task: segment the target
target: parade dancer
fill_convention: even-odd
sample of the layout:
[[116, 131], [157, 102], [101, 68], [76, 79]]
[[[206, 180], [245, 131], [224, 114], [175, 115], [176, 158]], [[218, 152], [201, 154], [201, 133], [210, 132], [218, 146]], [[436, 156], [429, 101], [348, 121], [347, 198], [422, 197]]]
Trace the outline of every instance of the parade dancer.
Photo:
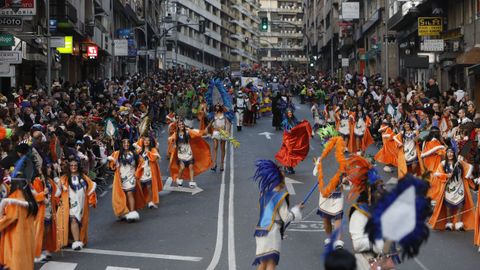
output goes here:
[[20, 270], [26, 269], [27, 270], [34, 269], [35, 245], [34, 222], [36, 216], [38, 212], [38, 207], [27, 180], [20, 174], [18, 175], [12, 175], [11, 188], [8, 198], [3, 199], [0, 205], [0, 232], [1, 236], [0, 247], [0, 266], [3, 266], [3, 269]]
[[433, 229], [440, 230], [474, 230], [474, 212], [472, 211], [474, 207], [472, 196], [470, 190], [470, 185], [472, 181], [473, 166], [464, 161], [462, 156], [456, 157], [455, 151], [451, 148], [446, 149], [446, 158], [441, 163], [434, 175], [434, 180], [439, 184], [439, 191], [433, 199], [435, 202], [435, 208], [429, 222]]
[[221, 104], [217, 103], [214, 108], [215, 113], [213, 123], [213, 135], [212, 135], [214, 146], [213, 159], [214, 167], [211, 168], [212, 171], [216, 172], [217, 168], [217, 159], [218, 147], [220, 143], [221, 160], [220, 171], [223, 172], [224, 170], [224, 164], [226, 149], [226, 140], [227, 142], [226, 136], [222, 135], [222, 133], [229, 134], [231, 125], [230, 121], [224, 113], [225, 111], [224, 107]]
[[319, 129], [324, 127], [326, 123], [324, 112], [320, 109], [316, 103], [312, 102], [313, 104], [311, 108], [311, 111], [314, 123], [312, 136]]
[[286, 117], [282, 122], [282, 126], [284, 130], [282, 144], [280, 149], [275, 156], [276, 160], [280, 162], [285, 167], [285, 171], [290, 174], [295, 174], [294, 167], [304, 160], [308, 154], [309, 150], [309, 143], [312, 133], [312, 129], [308, 121], [304, 120], [300, 123], [294, 115], [292, 109], [288, 108], [286, 112]]
[[141, 140], [134, 145], [138, 150], [139, 155], [143, 158], [143, 166], [141, 169], [141, 175], [140, 180], [142, 188], [142, 191], [146, 200], [147, 206], [150, 208], [158, 208], [159, 200], [158, 193], [163, 190], [163, 186], [162, 181], [159, 164], [158, 162], [161, 158], [159, 153], [156, 147], [156, 141], [152, 138], [148, 136], [144, 136]]
[[72, 159], [68, 164], [67, 174], [60, 178], [61, 191], [59, 207], [57, 211], [57, 235], [60, 248], [66, 247], [69, 243], [69, 236], [73, 237], [72, 249], [76, 250], [80, 250], [87, 244], [89, 220], [89, 207], [96, 207], [97, 200], [95, 191], [96, 187], [96, 183], [92, 181], [89, 177], [81, 173], [78, 161]]
[[[475, 215], [475, 221], [474, 240], [474, 245], [477, 246], [478, 246], [478, 251], [480, 254], [480, 200], [477, 200], [477, 205]], [[480, 185], [480, 177], [478, 178], [476, 178], [475, 181], [474, 181], [477, 186]]]
[[414, 130], [410, 121], [408, 121], [403, 124], [403, 130], [398, 134], [394, 136], [394, 141], [396, 142], [398, 154], [397, 153], [398, 176], [399, 179], [403, 177], [408, 173], [416, 175], [423, 175], [423, 163], [420, 157], [420, 150], [418, 144], [418, 132]]
[[108, 157], [110, 168], [115, 171], [112, 192], [112, 206], [115, 215], [121, 219], [126, 219], [129, 223], [140, 219], [139, 214], [136, 210], [144, 208], [145, 204], [145, 201], [139, 179], [141, 171], [143, 167], [143, 159], [135, 152], [128, 139], [123, 139], [120, 150], [113, 152], [111, 156]]
[[423, 148], [421, 153], [421, 157], [425, 166], [425, 170], [430, 173], [430, 179], [429, 177], [430, 185], [428, 195], [430, 198], [434, 197], [439, 188], [438, 182], [433, 182], [433, 175], [436, 171], [442, 160], [445, 155], [446, 148], [443, 144], [441, 138], [440, 131], [438, 127], [431, 127], [429, 135], [423, 143]]
[[44, 175], [49, 177], [42, 181], [43, 176], [35, 178], [32, 184], [32, 194], [35, 196], [39, 210], [35, 219], [35, 238], [37, 239], [35, 245], [35, 262], [44, 262], [51, 258], [51, 253], [57, 251], [57, 245], [56, 236], [57, 232], [56, 219], [57, 202], [58, 198], [61, 194], [60, 181], [58, 177], [50, 177], [52, 174], [52, 168], [50, 166], [45, 170], [44, 168]]
[[382, 135], [382, 140], [383, 144], [381, 149], [377, 153], [374, 157], [375, 161], [385, 164], [383, 171], [388, 172], [388, 173], [392, 172], [392, 168], [389, 166], [397, 167], [397, 159], [398, 153], [395, 141], [392, 139], [395, 135], [392, 129], [391, 123], [392, 119], [391, 115], [387, 115], [386, 118], [381, 125], [380, 129], [378, 130]]
[[202, 137], [202, 136], [206, 130], [200, 131], [200, 132], [191, 129], [187, 129], [182, 120], [179, 120], [177, 124], [177, 130], [173, 135], [169, 137], [169, 143], [173, 145], [173, 151], [170, 160], [170, 171], [172, 179], [181, 187], [184, 179], [190, 179], [189, 186], [191, 188], [196, 188], [197, 184], [194, 180], [194, 176], [198, 175], [211, 167], [212, 162], [211, 157], [210, 146]]
[[371, 124], [371, 120], [365, 113], [365, 112], [361, 106], [362, 105], [358, 105], [356, 112], [351, 116], [353, 119], [353, 128], [350, 132], [349, 147], [349, 152], [353, 153], [357, 152], [357, 154], [362, 155], [364, 154], [366, 150], [374, 141], [370, 133], [369, 129]]
[[[336, 124], [338, 132], [339, 132], [346, 144], [348, 146], [350, 142], [351, 131], [352, 127], [351, 127], [354, 120], [352, 116], [350, 114], [345, 104], [343, 104], [341, 109], [336, 115]], [[347, 152], [349, 148], [345, 147], [345, 152]]]
[[256, 256], [253, 265], [258, 266], [257, 270], [272, 270], [276, 268], [280, 259], [281, 243], [285, 229], [285, 225], [293, 221], [300, 221], [302, 218], [301, 210], [304, 206], [300, 204], [289, 209], [289, 195], [285, 188], [285, 178], [280, 168], [272, 160], [259, 160], [255, 163], [257, 168], [253, 180], [258, 183], [260, 191], [259, 205], [260, 207], [260, 215], [254, 235], [256, 240]]

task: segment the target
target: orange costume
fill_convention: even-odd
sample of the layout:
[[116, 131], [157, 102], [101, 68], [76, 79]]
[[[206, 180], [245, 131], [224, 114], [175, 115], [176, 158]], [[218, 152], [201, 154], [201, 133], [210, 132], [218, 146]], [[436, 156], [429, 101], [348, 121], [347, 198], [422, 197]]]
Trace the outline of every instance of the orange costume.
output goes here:
[[[162, 179], [158, 162], [160, 155], [155, 147], [151, 147], [150, 151], [146, 151], [143, 157], [145, 161], [148, 157], [149, 166], [151, 171], [151, 176], [152, 200], [154, 204], [159, 204], [159, 197], [158, 193], [163, 190], [163, 186]], [[142, 185], [142, 192], [146, 194], [148, 188], [146, 185]], [[139, 147], [143, 147], [143, 138], [136, 143]], [[139, 176], [143, 175], [143, 165], [140, 169]], [[138, 154], [142, 155], [140, 148]], [[147, 200], [145, 203], [149, 203]], [[145, 197], [146, 200], [148, 199]]]
[[17, 190], [11, 194], [8, 198], [3, 200], [4, 201], [10, 200], [11, 203], [9, 204], [3, 209], [4, 206], [2, 202], [0, 212], [4, 212], [0, 216], [0, 231], [1, 235], [0, 246], [0, 263], [12, 270], [34, 270], [34, 244], [35, 240], [34, 227], [34, 220], [36, 218], [32, 215], [28, 216], [28, 202], [26, 202], [21, 191]]
[[[112, 206], [115, 216], [120, 217], [127, 215], [130, 211], [127, 205], [127, 200], [126, 195], [122, 187], [120, 169], [117, 165], [120, 153], [119, 151], [115, 151], [111, 156], [114, 160], [110, 160], [109, 165], [112, 170], [115, 170], [113, 183], [112, 190]], [[139, 156], [139, 163], [136, 170], [135, 175], [135, 189], [134, 193], [135, 201], [135, 210], [138, 210], [144, 208], [146, 204], [145, 199], [143, 195], [142, 188], [140, 182], [140, 178], [142, 174], [143, 163], [143, 159]]]
[[[60, 246], [57, 248], [63, 248], [69, 244], [70, 226], [70, 199], [69, 194], [70, 188], [67, 175], [65, 175], [60, 178], [61, 193], [59, 206], [56, 214], [57, 220], [57, 239]], [[96, 208], [97, 199], [95, 191], [96, 187], [96, 183], [91, 180], [88, 176], [82, 174], [81, 178], [88, 184], [84, 188], [85, 195], [86, 197], [83, 208], [83, 215], [81, 220], [79, 220], [80, 224], [80, 241], [85, 245], [87, 244], [88, 236], [89, 214], [89, 206]]]
[[[189, 136], [189, 142], [192, 152], [194, 159], [193, 170], [194, 168], [194, 176], [196, 176], [207, 170], [211, 167], [212, 163], [211, 153], [210, 146], [202, 137], [203, 132], [196, 131], [191, 129], [187, 129]], [[190, 175], [189, 170], [184, 170], [182, 176], [178, 176], [179, 170], [179, 166], [178, 162], [177, 149], [173, 148], [172, 156], [171, 157], [169, 166], [172, 179], [175, 180], [178, 178], [183, 179], [190, 179]], [[169, 137], [168, 142], [173, 146], [175, 145], [176, 133]]]
[[446, 146], [442, 145], [440, 141], [434, 138], [428, 142], [424, 142], [423, 149], [421, 155], [424, 165], [426, 170], [431, 173], [430, 180], [430, 188], [427, 195], [431, 198], [439, 191], [439, 183], [433, 181], [433, 175], [436, 171], [446, 153]]
[[[446, 172], [443, 167], [444, 160], [438, 168], [434, 175], [434, 181], [437, 181], [439, 186], [439, 191], [433, 199], [436, 203], [434, 211], [429, 221], [429, 223], [433, 229], [440, 230], [444, 230], [447, 222], [446, 217], [445, 193], [447, 184], [449, 180]], [[463, 222], [465, 230], [473, 230], [475, 222], [474, 214], [473, 210], [474, 206], [472, 196], [470, 191], [470, 187], [473, 169], [473, 166], [462, 160], [459, 160], [463, 168], [462, 173], [463, 173], [462, 177], [464, 190], [464, 202], [462, 220], [457, 220], [457, 216], [453, 216], [453, 224], [460, 221]]]
[[352, 112], [351, 117], [352, 121], [350, 121], [350, 134], [349, 138], [348, 149], [350, 153], [354, 153], [361, 150], [363, 152], [365, 152], [368, 147], [372, 144], [374, 143], [373, 137], [372, 137], [369, 129], [371, 125], [371, 121], [369, 117], [367, 115], [365, 119], [365, 124], [366, 128], [361, 140], [361, 142], [360, 149], [357, 149], [354, 130], [355, 130], [356, 120], [356, 114]]
[[[404, 134], [400, 133], [393, 137], [395, 142], [397, 146], [397, 159], [398, 175], [398, 179], [402, 179], [408, 173], [407, 161], [405, 152], [405, 148], [403, 139], [403, 135]], [[415, 172], [410, 172], [410, 173], [419, 175], [423, 175], [424, 169], [423, 163], [420, 156], [421, 153], [417, 142], [415, 142], [414, 151], [415, 151], [414, 155], [415, 155], [419, 165], [419, 170], [421, 171]]]
[[383, 146], [374, 157], [375, 161], [388, 165], [397, 166], [397, 161], [398, 155], [396, 145], [393, 139], [395, 135], [392, 129], [387, 125], [382, 124], [379, 131], [382, 135]]
[[[477, 205], [475, 215], [475, 222], [474, 239], [474, 245], [475, 245], [480, 247], [480, 200], [477, 200]], [[480, 250], [480, 248], [478, 249]]]
[[54, 252], [58, 251], [57, 241], [57, 237], [56, 216], [56, 208], [58, 199], [53, 196], [57, 193], [57, 188], [53, 180], [48, 179], [51, 189], [49, 198], [45, 191], [46, 186], [39, 176], [33, 180], [32, 186], [34, 190], [33, 193], [38, 206], [38, 212], [34, 222], [35, 230], [35, 236], [36, 240], [35, 245], [35, 257], [39, 257], [42, 252], [44, 244], [45, 222], [46, 210], [47, 212], [46, 199], [50, 200], [52, 210], [50, 223], [46, 226], [50, 226], [48, 232], [45, 238], [45, 250], [50, 252]]

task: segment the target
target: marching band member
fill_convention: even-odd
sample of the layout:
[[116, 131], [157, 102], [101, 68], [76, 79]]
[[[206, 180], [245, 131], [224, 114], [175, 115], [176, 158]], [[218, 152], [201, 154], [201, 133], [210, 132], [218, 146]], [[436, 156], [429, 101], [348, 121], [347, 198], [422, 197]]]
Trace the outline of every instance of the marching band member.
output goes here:
[[285, 188], [285, 178], [280, 168], [272, 160], [259, 160], [255, 163], [257, 168], [254, 177], [254, 181], [258, 183], [260, 191], [259, 206], [260, 204], [260, 215], [254, 235], [256, 240], [256, 256], [253, 265], [258, 266], [257, 270], [274, 270], [278, 264], [280, 258], [281, 242], [286, 225], [292, 221], [300, 221], [302, 218], [301, 210], [304, 206], [300, 204], [289, 209], [289, 195]]
[[120, 150], [113, 152], [111, 156], [107, 158], [110, 162], [110, 168], [115, 171], [112, 192], [112, 205], [115, 215], [130, 222], [139, 220], [139, 214], [136, 210], [144, 208], [145, 204], [145, 200], [143, 196], [141, 185], [139, 180], [142, 167], [143, 169], [143, 160], [132, 148], [128, 139], [123, 139]]
[[385, 164], [384, 169], [385, 172], [392, 172], [392, 168], [388, 166], [390, 165], [396, 167], [397, 165], [397, 150], [395, 142], [393, 138], [395, 135], [392, 129], [391, 122], [391, 115], [387, 115], [386, 119], [383, 122], [378, 132], [382, 134], [382, 140], [383, 144], [381, 149], [377, 153], [373, 158], [378, 162]]
[[420, 158], [420, 152], [419, 147], [417, 142], [418, 132], [412, 128], [412, 123], [408, 121], [403, 124], [403, 130], [398, 134], [394, 136], [394, 140], [397, 146], [397, 151], [398, 179], [400, 179], [408, 173], [410, 173], [418, 175], [422, 175], [423, 171], [423, 164]]
[[27, 180], [20, 175], [12, 176], [11, 189], [8, 198], [2, 200], [0, 207], [0, 231], [1, 235], [0, 248], [0, 264], [4, 269], [19, 270], [29, 270], [34, 269], [35, 245], [34, 220], [38, 212], [38, 207]]
[[183, 121], [179, 120], [177, 126], [177, 130], [168, 140], [173, 146], [173, 151], [170, 160], [170, 171], [172, 179], [181, 187], [183, 184], [183, 179], [190, 179], [189, 186], [196, 189], [197, 185], [194, 180], [194, 176], [198, 175], [211, 167], [212, 162], [209, 144], [202, 138], [202, 136], [206, 130], [199, 132], [191, 129], [187, 129]]
[[143, 161], [143, 166], [141, 169], [141, 175], [140, 180], [142, 188], [142, 191], [146, 200], [147, 206], [150, 208], [158, 208], [159, 200], [158, 193], [163, 190], [163, 185], [158, 161], [161, 159], [160, 155], [156, 147], [156, 142], [152, 137], [144, 136], [141, 140], [134, 145], [138, 150], [138, 154], [142, 157]]
[[224, 108], [221, 104], [217, 103], [214, 108], [215, 113], [213, 123], [213, 135], [212, 135], [214, 146], [213, 159], [214, 167], [211, 168], [212, 171], [216, 171], [217, 167], [217, 157], [218, 147], [220, 143], [221, 157], [221, 162], [220, 171], [223, 172], [224, 170], [224, 163], [226, 147], [226, 138], [222, 137], [221, 132], [230, 133], [230, 128], [231, 124], [230, 122], [224, 113]]
[[470, 183], [472, 178], [473, 166], [464, 161], [462, 156], [456, 157], [455, 151], [451, 148], [446, 149], [446, 158], [441, 163], [434, 175], [434, 180], [439, 184], [439, 190], [433, 199], [436, 203], [434, 211], [429, 222], [433, 229], [440, 230], [470, 230], [474, 229], [474, 215], [473, 211], [474, 206], [470, 189]]
[[73, 237], [72, 249], [77, 250], [81, 250], [87, 243], [89, 220], [89, 207], [96, 207], [97, 200], [95, 191], [96, 187], [96, 183], [92, 181], [89, 177], [81, 173], [78, 160], [71, 160], [68, 165], [67, 174], [62, 176], [60, 180], [61, 189], [60, 204], [57, 213], [57, 237], [61, 249], [69, 244], [69, 235]]

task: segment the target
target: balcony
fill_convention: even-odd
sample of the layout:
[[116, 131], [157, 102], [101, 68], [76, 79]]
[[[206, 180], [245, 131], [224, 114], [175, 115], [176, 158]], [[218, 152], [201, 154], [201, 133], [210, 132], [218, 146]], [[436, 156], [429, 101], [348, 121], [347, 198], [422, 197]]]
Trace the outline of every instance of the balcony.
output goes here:
[[75, 7], [71, 4], [65, 0], [52, 0], [50, 3], [50, 17], [56, 19], [61, 22], [70, 22], [71, 27], [72, 26], [76, 23], [78, 19], [77, 15], [77, 11]]
[[110, 5], [109, 0], [94, 0], [94, 3], [95, 13], [108, 12], [110, 8], [109, 5]]

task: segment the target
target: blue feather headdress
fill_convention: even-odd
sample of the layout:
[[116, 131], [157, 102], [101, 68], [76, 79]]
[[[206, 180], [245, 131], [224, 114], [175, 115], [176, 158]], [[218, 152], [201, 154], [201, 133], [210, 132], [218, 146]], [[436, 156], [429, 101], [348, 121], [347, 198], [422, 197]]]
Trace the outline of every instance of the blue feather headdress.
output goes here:
[[[205, 97], [206, 102], [209, 108], [213, 108], [214, 104], [213, 103], [213, 94], [214, 88], [217, 88], [221, 97], [223, 104], [223, 105], [227, 110], [228, 111], [224, 113], [228, 120], [232, 123], [235, 118], [235, 115], [233, 111], [232, 100], [232, 98], [228, 93], [223, 83], [220, 79], [216, 78], [218, 79], [212, 79], [209, 83], [209, 84]], [[214, 113], [212, 110], [208, 115], [208, 119], [211, 120], [214, 118]]]
[[365, 232], [369, 235], [369, 238], [372, 243], [383, 239], [400, 243], [402, 249], [402, 257], [412, 258], [418, 255], [420, 247], [429, 237], [429, 229], [426, 224], [426, 220], [431, 215], [430, 200], [425, 196], [429, 186], [426, 182], [414, 177], [410, 174], [401, 179], [395, 189], [383, 196], [373, 208], [371, 212], [371, 216], [365, 228]]
[[13, 171], [11, 174], [11, 178], [13, 179], [17, 177], [23, 168], [25, 166], [23, 166], [27, 157], [25, 154], [23, 157], [22, 157], [18, 160], [15, 163]]
[[266, 193], [272, 191], [273, 189], [284, 181], [284, 177], [280, 169], [273, 161], [269, 160], [257, 160], [255, 164], [257, 168], [255, 173], [253, 177], [253, 181], [258, 183], [259, 188], [261, 193]]

